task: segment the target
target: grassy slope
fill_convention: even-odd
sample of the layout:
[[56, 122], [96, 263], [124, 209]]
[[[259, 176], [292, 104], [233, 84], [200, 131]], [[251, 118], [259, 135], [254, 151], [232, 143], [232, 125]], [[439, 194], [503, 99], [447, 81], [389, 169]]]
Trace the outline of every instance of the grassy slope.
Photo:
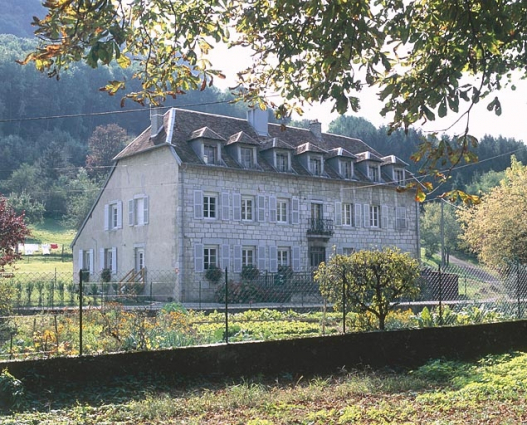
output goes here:
[[[72, 255], [70, 245], [75, 235], [75, 231], [64, 227], [57, 220], [47, 219], [43, 223], [36, 225], [30, 225], [31, 235], [26, 241], [26, 243], [40, 244], [47, 243], [56, 243], [60, 246], [58, 250], [53, 250], [51, 256], [36, 255], [28, 256], [24, 256], [22, 260], [16, 263], [15, 270], [21, 272], [55, 272], [72, 272]], [[62, 255], [62, 247], [64, 247], [64, 255]]]
[[0, 417], [3, 424], [100, 424], [247, 424], [251, 425], [288, 424], [465, 424], [517, 424], [527, 422], [527, 353], [514, 353], [500, 356], [489, 356], [473, 364], [439, 361], [434, 361], [416, 370], [408, 372], [352, 372], [342, 371], [336, 376], [307, 379], [300, 377], [283, 376], [273, 379], [242, 380], [235, 382], [167, 382], [152, 376], [149, 381], [127, 381], [101, 387], [66, 388], [41, 390], [30, 395], [26, 411], [15, 415]]

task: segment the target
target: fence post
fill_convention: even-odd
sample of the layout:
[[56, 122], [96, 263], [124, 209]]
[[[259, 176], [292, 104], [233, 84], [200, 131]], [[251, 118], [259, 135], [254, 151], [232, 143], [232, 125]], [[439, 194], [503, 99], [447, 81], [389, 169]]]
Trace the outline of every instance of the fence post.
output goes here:
[[83, 318], [83, 270], [79, 270], [79, 356], [83, 356], [83, 336], [82, 332]]
[[[343, 324], [343, 334], [347, 333], [346, 332], [346, 296], [345, 292], [346, 288], [345, 282], [346, 283], [345, 273], [343, 271], [342, 282], [342, 298]], [[336, 261], [338, 261], [338, 257], [336, 257]], [[337, 266], [338, 268], [338, 263]]]
[[201, 306], [202, 298], [202, 281], [200, 278], [199, 283], [199, 295], [198, 293], [199, 308], [201, 311], [202, 304]]
[[521, 307], [520, 288], [520, 272], [519, 261], [520, 260], [516, 259], [516, 273], [517, 293], [517, 319], [521, 319]]
[[442, 276], [441, 265], [438, 265], [439, 285], [439, 323], [441, 327], [443, 324], [443, 316], [442, 299], [443, 295], [442, 280]]
[[227, 345], [229, 341], [228, 328], [228, 269], [226, 266], [225, 271], [225, 341]]

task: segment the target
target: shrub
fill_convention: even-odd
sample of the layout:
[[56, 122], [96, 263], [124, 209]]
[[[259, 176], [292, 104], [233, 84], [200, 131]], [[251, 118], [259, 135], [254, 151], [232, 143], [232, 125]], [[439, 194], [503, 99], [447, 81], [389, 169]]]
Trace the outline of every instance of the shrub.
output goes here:
[[212, 265], [206, 270], [205, 274], [205, 278], [211, 283], [215, 283], [214, 284], [218, 283], [221, 279], [223, 272], [219, 267]]
[[[228, 303], [244, 303], [257, 302], [262, 300], [262, 290], [254, 284], [249, 282], [231, 282], [228, 283]], [[225, 284], [216, 289], [215, 296], [215, 302], [225, 303]]]
[[258, 277], [260, 273], [258, 269], [255, 266], [251, 265], [245, 265], [242, 267], [241, 278], [244, 281], [252, 281], [258, 278]]
[[5, 368], [0, 375], [0, 407], [9, 410], [20, 410], [25, 406], [26, 400], [24, 388], [22, 382], [9, 373]]

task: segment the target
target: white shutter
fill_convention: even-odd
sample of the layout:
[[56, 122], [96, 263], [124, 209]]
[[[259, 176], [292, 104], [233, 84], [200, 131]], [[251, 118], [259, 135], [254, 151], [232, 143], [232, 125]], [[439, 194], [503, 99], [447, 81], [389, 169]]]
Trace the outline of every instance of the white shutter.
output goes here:
[[129, 226], [133, 226], [135, 224], [134, 211], [134, 200], [132, 199], [128, 201], [128, 222]]
[[197, 219], [203, 219], [203, 191], [199, 190], [195, 190], [194, 193], [194, 218]]
[[112, 247], [111, 249], [112, 255], [112, 261], [111, 268], [112, 274], [116, 274], [117, 272], [117, 249], [116, 247]]
[[354, 204], [354, 215], [355, 213], [354, 221], [355, 227], [361, 227], [361, 204]]
[[78, 255], [78, 260], [79, 270], [82, 270], [84, 267], [83, 261], [84, 259], [84, 255], [83, 250], [79, 250]]
[[117, 228], [120, 229], [122, 228], [122, 205], [123, 205], [122, 201], [118, 201], [116, 205], [117, 207]]
[[269, 196], [269, 221], [273, 223], [277, 222], [277, 200], [275, 196]]
[[266, 265], [265, 250], [265, 246], [263, 245], [259, 246], [258, 247], [258, 268], [261, 272], [266, 270]]
[[224, 270], [229, 267], [230, 257], [230, 246], [227, 244], [223, 244], [225, 245], [222, 245], [221, 267]]
[[241, 219], [241, 195], [238, 193], [233, 193], [233, 220], [238, 221], [242, 220]]
[[99, 251], [99, 271], [102, 271], [105, 267], [105, 250], [104, 248], [100, 248]]
[[258, 222], [264, 222], [265, 220], [265, 196], [263, 195], [258, 195], [257, 199], [258, 205]]
[[204, 259], [203, 255], [204, 253], [204, 249], [203, 244], [195, 244], [194, 258], [195, 262], [195, 272], [203, 272], [204, 270]]
[[221, 200], [222, 206], [221, 204], [222, 210], [222, 220], [229, 220], [230, 216], [230, 215], [229, 192], [222, 192], [221, 196]]
[[363, 209], [364, 215], [363, 213], [364, 223], [364, 227], [368, 228], [369, 226], [370, 228], [370, 206], [369, 204], [365, 204], [363, 205]]
[[340, 202], [335, 202], [335, 225], [340, 226], [342, 225], [342, 203]]
[[382, 205], [381, 208], [381, 227], [385, 229], [389, 228], [388, 227], [388, 206], [384, 205]]
[[300, 247], [298, 246], [293, 246], [292, 251], [292, 265], [293, 271], [297, 272], [300, 271]]
[[240, 245], [235, 245], [234, 248], [234, 270], [232, 270], [236, 273], [240, 273], [242, 270], [242, 246]]
[[92, 274], [93, 274], [94, 270], [94, 251], [95, 250], [91, 249], [89, 251], [89, 263], [90, 261], [89, 268], [89, 273]]
[[278, 270], [277, 247], [275, 246], [269, 246], [269, 271], [272, 273], [277, 272]]
[[109, 206], [110, 205], [106, 204], [104, 206], [104, 230], [109, 230]]
[[143, 211], [144, 212], [143, 217], [143, 224], [148, 224], [149, 220], [149, 197], [145, 196], [144, 198]]
[[292, 224], [299, 224], [299, 200], [297, 197], [293, 197], [292, 200], [291, 216], [291, 220]]

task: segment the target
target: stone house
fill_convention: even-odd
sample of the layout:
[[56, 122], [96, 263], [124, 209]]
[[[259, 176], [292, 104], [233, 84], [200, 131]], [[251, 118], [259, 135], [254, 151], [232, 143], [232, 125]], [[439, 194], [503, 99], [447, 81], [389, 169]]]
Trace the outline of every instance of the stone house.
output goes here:
[[117, 155], [110, 175], [72, 244], [74, 255], [74, 270], [87, 269], [92, 275], [109, 268], [114, 276], [132, 275], [143, 270], [167, 272], [171, 275], [173, 298], [180, 301], [190, 301], [197, 298], [198, 284], [201, 298], [211, 299], [215, 288], [204, 279], [205, 272], [214, 265], [228, 270], [230, 278], [236, 279], [244, 266], [250, 265], [272, 274], [285, 265], [295, 272], [311, 270], [334, 253], [348, 253], [353, 250], [395, 246], [419, 258], [419, 237], [418, 208], [413, 191], [397, 191], [413, 177], [405, 170], [406, 164], [394, 155], [382, 156], [360, 140], [321, 132], [320, 122], [313, 122], [309, 130], [268, 123], [268, 112], [257, 109], [249, 111], [247, 120], [172, 108], [163, 115], [154, 113], [150, 128], [146, 130]]

